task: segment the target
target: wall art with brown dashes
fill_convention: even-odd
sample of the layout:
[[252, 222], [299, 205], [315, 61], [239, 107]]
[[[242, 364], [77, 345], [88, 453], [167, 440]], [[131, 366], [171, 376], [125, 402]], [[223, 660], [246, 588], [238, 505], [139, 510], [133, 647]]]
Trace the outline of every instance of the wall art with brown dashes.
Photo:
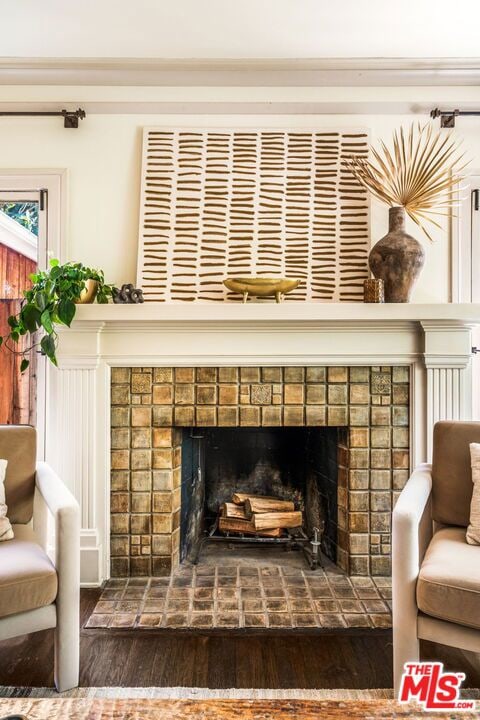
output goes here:
[[144, 133], [138, 276], [146, 301], [208, 301], [241, 300], [240, 296], [229, 292], [222, 283], [227, 276], [281, 276], [302, 278], [298, 289], [288, 296], [288, 301], [362, 301], [364, 280], [368, 276], [367, 259], [369, 248], [369, 208], [367, 194], [344, 166], [344, 160], [352, 154], [366, 156], [368, 133], [364, 130], [324, 130], [180, 129], [146, 128]]

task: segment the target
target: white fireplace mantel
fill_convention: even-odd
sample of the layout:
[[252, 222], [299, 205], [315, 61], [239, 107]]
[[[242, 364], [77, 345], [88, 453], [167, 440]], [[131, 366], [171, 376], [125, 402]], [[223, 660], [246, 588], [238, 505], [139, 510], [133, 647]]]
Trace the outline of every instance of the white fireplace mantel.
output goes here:
[[412, 465], [424, 460], [430, 455], [429, 440], [434, 422], [440, 419], [470, 419], [472, 412], [471, 331], [480, 321], [480, 304], [426, 304], [299, 303], [287, 301], [283, 303], [195, 303], [79, 306], [71, 328], [60, 333], [59, 368], [49, 370], [46, 433], [46, 456], [78, 498], [82, 513], [82, 580], [85, 585], [96, 585], [108, 576], [109, 504], [110, 366], [120, 366], [365, 365], [408, 365], [411, 370], [411, 445]]

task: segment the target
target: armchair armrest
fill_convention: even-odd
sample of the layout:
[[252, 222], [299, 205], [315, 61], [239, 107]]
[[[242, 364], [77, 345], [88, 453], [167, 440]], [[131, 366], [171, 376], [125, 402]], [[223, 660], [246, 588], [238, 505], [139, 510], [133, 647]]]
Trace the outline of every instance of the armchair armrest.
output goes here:
[[392, 522], [392, 597], [394, 648], [395, 685], [398, 689], [403, 662], [418, 659], [416, 584], [421, 564], [432, 535], [433, 527], [431, 515], [431, 496], [432, 486], [431, 465], [422, 463], [412, 474], [400, 495], [394, 508]]
[[[79, 581], [75, 578], [79, 570], [79, 563], [80, 549], [79, 545], [80, 527], [80, 512], [78, 503], [71, 493], [50, 466], [43, 462], [38, 462], [36, 472], [36, 489], [53, 517], [55, 541], [55, 564], [57, 571], [59, 583], [59, 596], [63, 590], [64, 580], [69, 584], [76, 580], [74, 586], [79, 588]], [[34, 527], [44, 545], [46, 544], [46, 532], [45, 521], [39, 509], [35, 508], [34, 517]]]
[[[58, 588], [56, 602], [57, 625], [55, 637], [55, 681], [58, 691], [74, 688], [78, 683], [79, 653], [79, 610], [80, 588], [80, 512], [78, 503], [57, 475], [46, 463], [41, 462], [37, 464], [36, 481], [36, 488], [43, 501], [44, 508], [38, 508], [38, 519], [40, 523], [40, 534], [46, 542], [45, 520], [43, 511], [46, 506], [54, 518], [55, 542], [55, 563], [58, 579]], [[34, 510], [34, 526], [37, 530], [37, 506]]]

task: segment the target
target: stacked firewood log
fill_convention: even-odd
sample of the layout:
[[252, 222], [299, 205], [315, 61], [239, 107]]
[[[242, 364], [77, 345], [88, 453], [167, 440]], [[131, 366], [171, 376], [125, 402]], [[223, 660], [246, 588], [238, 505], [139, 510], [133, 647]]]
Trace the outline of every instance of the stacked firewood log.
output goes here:
[[231, 534], [245, 535], [274, 538], [282, 536], [287, 528], [296, 528], [302, 526], [302, 513], [295, 510], [294, 502], [273, 497], [253, 495], [244, 493], [234, 493], [231, 502], [225, 502], [220, 507], [218, 526], [220, 532]]

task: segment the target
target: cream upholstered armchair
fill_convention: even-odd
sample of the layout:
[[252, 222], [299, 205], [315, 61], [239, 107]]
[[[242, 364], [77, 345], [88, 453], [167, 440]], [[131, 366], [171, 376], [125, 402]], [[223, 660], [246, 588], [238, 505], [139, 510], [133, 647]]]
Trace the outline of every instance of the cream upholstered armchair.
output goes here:
[[480, 652], [480, 546], [466, 544], [466, 535], [473, 489], [469, 443], [480, 443], [480, 422], [438, 422], [434, 429], [432, 465], [424, 464], [415, 470], [401, 493], [393, 513], [392, 562], [393, 608], [394, 682], [397, 693], [404, 663], [419, 660], [419, 640], [424, 639], [474, 652]]
[[[5, 483], [6, 502], [8, 506], [8, 515], [13, 527], [14, 539], [0, 542], [0, 641], [13, 637], [55, 627], [55, 685], [60, 692], [78, 686], [79, 666], [79, 508], [75, 499], [48, 465], [36, 462], [36, 433], [34, 428], [27, 426], [0, 426], [0, 457], [8, 461]], [[47, 555], [47, 527], [49, 514], [53, 516], [54, 544], [54, 562]]]

